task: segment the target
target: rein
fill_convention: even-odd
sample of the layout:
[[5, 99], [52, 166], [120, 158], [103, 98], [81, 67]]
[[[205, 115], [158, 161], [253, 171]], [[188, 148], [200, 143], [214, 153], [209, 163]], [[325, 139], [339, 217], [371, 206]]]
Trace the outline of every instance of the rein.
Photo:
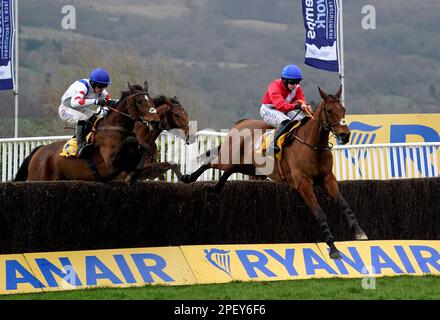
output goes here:
[[[141, 122], [142, 124], [147, 125], [148, 123], [149, 122], [145, 120], [142, 115], [138, 118], [134, 119], [134, 117], [129, 114], [122, 112], [115, 108], [108, 106], [107, 107], [108, 109], [114, 112], [116, 112], [131, 119], [136, 122], [137, 121]], [[135, 94], [134, 94], [128, 97], [133, 97], [133, 98], [139, 95], [147, 95], [147, 92], [139, 92]], [[149, 112], [152, 113], [154, 112]], [[113, 126], [108, 126], [111, 127]]]
[[[124, 116], [129, 118], [135, 122], [140, 122], [144, 125], [149, 125], [149, 121], [145, 120], [141, 114], [138, 118], [135, 118], [129, 114], [122, 112], [115, 108], [108, 106], [107, 107], [108, 109], [112, 111], [120, 114]], [[125, 132], [130, 132], [128, 133], [132, 132], [124, 128], [119, 126], [105, 126], [99, 130], [115, 130]], [[128, 97], [133, 97], [133, 98], [139, 95], [143, 95], [147, 96], [148, 92], [138, 92], [138, 93], [128, 96], [127, 98], [128, 100]], [[150, 109], [150, 113], [154, 113], [154, 112]], [[154, 111], [156, 112], [155, 108]], [[147, 100], [149, 100], [148, 97]]]
[[[346, 126], [347, 122], [344, 118], [339, 121], [332, 124], [328, 121], [327, 114], [325, 108], [326, 101], [322, 101], [322, 111], [320, 112], [324, 112], [326, 126], [318, 119], [314, 119], [313, 115], [308, 112], [307, 112], [312, 119], [312, 120], [317, 122], [325, 131], [334, 133], [333, 128], [337, 125]], [[329, 151], [333, 148], [333, 144], [328, 141], [328, 146], [326, 147], [313, 146], [302, 139], [294, 133], [292, 133], [292, 136], [303, 144], [316, 151]]]
[[310, 144], [306, 142], [302, 139], [296, 135], [294, 134], [292, 134], [295, 139], [296, 139], [305, 145], [312, 149], [316, 151], [329, 151], [333, 148], [333, 144], [329, 142], [328, 141], [329, 146], [327, 147], [322, 147], [310, 145]]

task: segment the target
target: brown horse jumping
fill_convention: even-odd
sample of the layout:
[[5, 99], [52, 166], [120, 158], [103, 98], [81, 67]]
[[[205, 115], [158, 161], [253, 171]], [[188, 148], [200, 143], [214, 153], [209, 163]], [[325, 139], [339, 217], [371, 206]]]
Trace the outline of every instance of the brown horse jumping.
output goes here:
[[[158, 162], [158, 148], [155, 142], [163, 130], [165, 130], [183, 139], [188, 144], [195, 142], [195, 136], [190, 133], [189, 116], [177, 97], [167, 97], [163, 95], [159, 95], [154, 98], [154, 102], [160, 121], [160, 126], [158, 130], [151, 131], [140, 125], [135, 125], [135, 132], [138, 142], [147, 146], [147, 154], [144, 165], [140, 172], [139, 179], [144, 180], [148, 179], [153, 180], [157, 178], [164, 181], [164, 173], [171, 169], [175, 173], [180, 181], [182, 174], [179, 165], [172, 162]], [[119, 179], [124, 179], [127, 173], [124, 173], [119, 176]]]
[[[213, 168], [225, 170], [215, 188], [218, 193], [222, 188], [230, 175], [234, 173], [241, 173], [253, 176], [261, 175], [268, 162], [272, 161], [270, 168], [264, 175], [276, 181], [285, 181], [291, 187], [299, 192], [320, 226], [330, 250], [330, 258], [335, 259], [341, 259], [340, 254], [334, 243], [334, 238], [329, 228], [326, 215], [320, 205], [313, 190], [314, 184], [322, 187], [328, 195], [334, 199], [347, 219], [350, 229], [353, 233], [356, 240], [368, 240], [367, 236], [360, 227], [356, 217], [343, 197], [339, 190], [337, 181], [332, 171], [333, 159], [329, 142], [329, 132], [333, 133], [342, 144], [349, 143], [350, 131], [345, 120], [345, 109], [339, 100], [342, 90], [342, 85], [335, 95], [329, 95], [318, 87], [322, 100], [314, 113], [313, 119], [308, 118], [303, 124], [292, 133], [286, 142], [281, 160], [266, 158], [267, 162], [263, 165], [260, 161], [256, 161], [254, 147], [259, 138], [257, 131], [263, 133], [273, 127], [260, 120], [246, 119], [236, 123], [227, 136], [223, 145], [219, 146], [214, 155], [207, 154], [206, 163], [193, 173], [182, 177], [182, 181], [186, 183], [194, 182], [205, 170]], [[249, 136], [241, 134], [246, 131], [250, 132]], [[239, 139], [233, 136], [238, 133]]]
[[123, 171], [131, 172], [138, 166], [139, 162], [143, 163], [146, 155], [146, 148], [138, 144], [133, 132], [135, 124], [146, 127], [150, 130], [159, 126], [159, 118], [153, 104], [153, 101], [148, 92], [148, 85], [146, 81], [144, 87], [128, 85], [129, 91], [123, 93], [120, 100], [111, 113], [99, 122], [95, 129], [94, 148], [88, 159], [72, 158], [59, 156], [66, 141], [60, 141], [35, 148], [24, 161], [18, 171], [14, 181], [49, 181], [58, 180], [109, 181], [115, 178]]

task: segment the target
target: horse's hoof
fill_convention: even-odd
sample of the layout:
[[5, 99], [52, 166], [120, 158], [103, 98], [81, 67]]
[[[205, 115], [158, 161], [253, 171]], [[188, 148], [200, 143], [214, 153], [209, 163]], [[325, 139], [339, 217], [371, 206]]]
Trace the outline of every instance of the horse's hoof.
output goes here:
[[187, 184], [190, 183], [191, 183], [190, 175], [186, 174], [184, 175], [182, 175], [180, 181]]
[[336, 249], [331, 249], [329, 254], [331, 259], [338, 260], [342, 259], [342, 258], [339, 251]]
[[355, 240], [358, 240], [363, 241], [368, 240], [368, 238], [366, 234], [362, 231], [361, 232], [357, 232], [355, 235]]

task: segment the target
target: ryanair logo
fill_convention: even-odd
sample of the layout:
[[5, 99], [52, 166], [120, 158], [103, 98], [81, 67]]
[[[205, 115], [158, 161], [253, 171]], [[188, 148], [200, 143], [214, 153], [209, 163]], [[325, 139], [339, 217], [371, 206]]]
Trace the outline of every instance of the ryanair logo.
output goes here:
[[[350, 145], [357, 145], [372, 144], [375, 142], [377, 135], [377, 131], [383, 127], [381, 126], [373, 126], [360, 122], [353, 121], [349, 126], [351, 132]], [[361, 157], [366, 158], [368, 154], [367, 151], [361, 152], [357, 152], [353, 155], [350, 150], [344, 150], [344, 156], [351, 161], [353, 165], [356, 165], [356, 162], [359, 166], [359, 175], [364, 176], [362, 170], [359, 164], [361, 163]], [[336, 142], [339, 144], [339, 141]]]
[[364, 123], [353, 121], [349, 126], [351, 133], [352, 131], [350, 144], [356, 144], [354, 145], [365, 144], [373, 144], [375, 141], [377, 135], [376, 131], [383, 127], [381, 126], [372, 126]]
[[210, 264], [224, 272], [230, 276], [231, 276], [231, 262], [230, 251], [228, 251], [212, 248], [214, 249], [209, 250], [205, 249], [204, 251], [206, 259], [210, 262]]

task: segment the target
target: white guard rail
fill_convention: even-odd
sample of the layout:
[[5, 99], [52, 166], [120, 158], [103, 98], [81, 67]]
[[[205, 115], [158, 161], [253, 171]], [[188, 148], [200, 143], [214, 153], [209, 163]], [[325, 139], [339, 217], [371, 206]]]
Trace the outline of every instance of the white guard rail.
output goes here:
[[[338, 180], [359, 180], [372, 179], [381, 180], [403, 178], [439, 177], [439, 152], [440, 142], [420, 143], [384, 144], [334, 146], [333, 151], [334, 161], [333, 172]], [[162, 133], [158, 140], [159, 152], [161, 161], [171, 161], [180, 164], [182, 173], [191, 173], [201, 165], [197, 161], [197, 156], [219, 145], [226, 133], [210, 131], [198, 131], [196, 143], [187, 146], [184, 141], [169, 133]], [[25, 158], [36, 146], [70, 138], [70, 136], [54, 136], [50, 137], [16, 138], [0, 139], [0, 156], [1, 182], [11, 181], [15, 175], [20, 165]], [[205, 181], [218, 180], [221, 172], [212, 169], [205, 172], [199, 179]], [[171, 172], [167, 172], [166, 181], [177, 181], [176, 176]], [[234, 174], [230, 179], [243, 180], [249, 177], [239, 174]]]

